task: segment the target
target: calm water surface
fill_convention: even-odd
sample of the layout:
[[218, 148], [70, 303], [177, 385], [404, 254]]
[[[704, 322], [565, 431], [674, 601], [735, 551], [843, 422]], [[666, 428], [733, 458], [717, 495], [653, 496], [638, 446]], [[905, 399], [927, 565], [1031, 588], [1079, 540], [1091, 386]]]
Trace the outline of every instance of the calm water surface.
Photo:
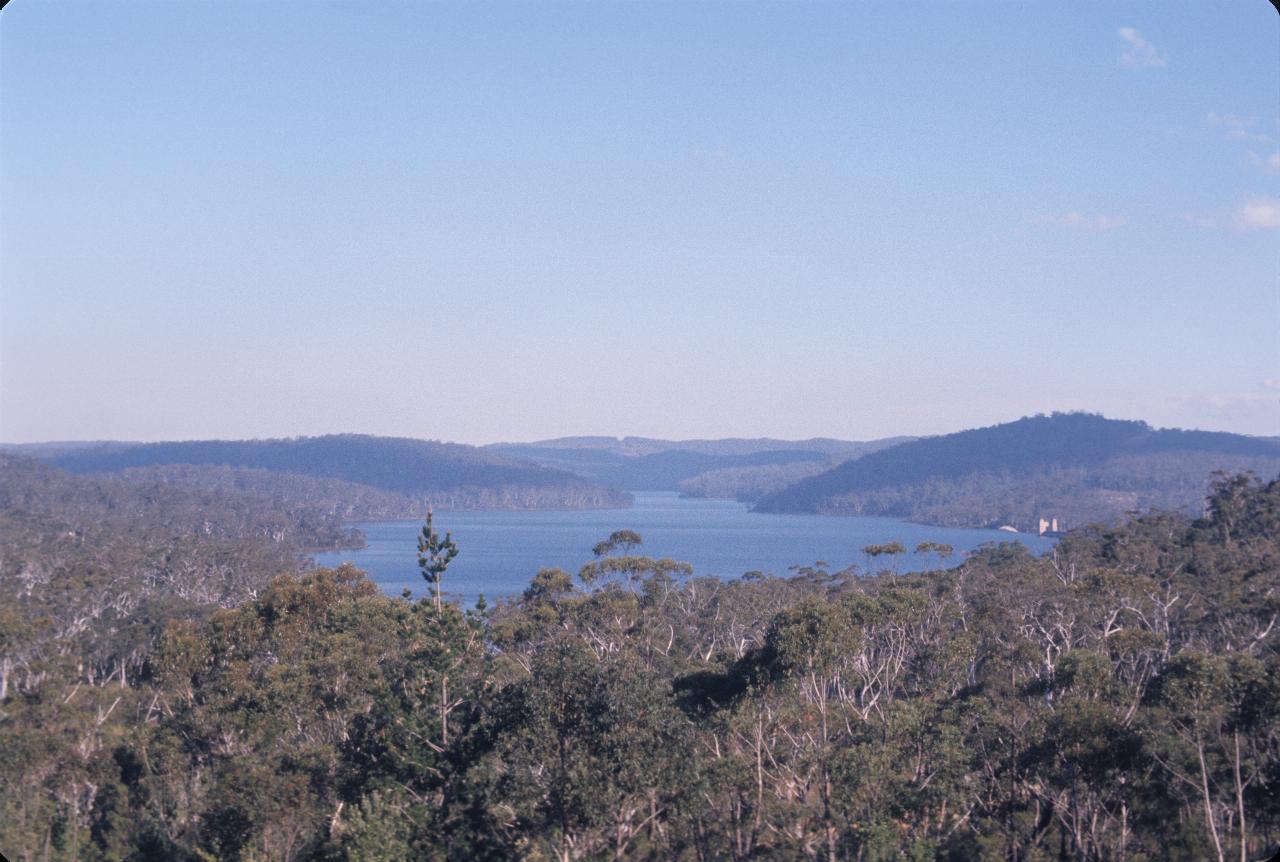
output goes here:
[[[444, 576], [445, 591], [469, 604], [482, 592], [488, 598], [520, 594], [540, 567], [560, 567], [573, 574], [592, 557], [591, 547], [615, 529], [633, 529], [645, 539], [638, 553], [690, 562], [697, 574], [733, 579], [752, 569], [785, 577], [790, 566], [825, 561], [835, 570], [853, 563], [865, 565], [862, 546], [897, 541], [910, 548], [929, 540], [952, 544], [958, 555], [986, 543], [1017, 540], [1037, 554], [1052, 546], [1052, 539], [990, 530], [949, 529], [919, 525], [893, 519], [802, 515], [752, 514], [746, 505], [730, 501], [682, 499], [675, 492], [639, 492], [632, 509], [577, 511], [440, 511], [434, 521], [440, 531], [450, 530], [461, 551]], [[315, 554], [316, 565], [331, 566], [347, 561], [366, 571], [387, 595], [398, 595], [407, 587], [419, 596], [425, 587], [416, 564], [416, 542], [422, 521], [398, 521], [358, 524], [368, 540], [367, 549]], [[940, 562], [934, 554], [912, 554], [897, 562], [900, 571], [933, 567]]]

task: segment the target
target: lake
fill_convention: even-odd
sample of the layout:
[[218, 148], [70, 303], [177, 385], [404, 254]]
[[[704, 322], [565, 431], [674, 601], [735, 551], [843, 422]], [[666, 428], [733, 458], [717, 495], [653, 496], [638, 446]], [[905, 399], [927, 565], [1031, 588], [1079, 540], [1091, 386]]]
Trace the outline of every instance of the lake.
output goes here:
[[[591, 547], [616, 529], [633, 529], [645, 540], [636, 553], [690, 562], [697, 574], [731, 579], [753, 570], [786, 577], [789, 566], [825, 561], [834, 571], [853, 563], [866, 566], [863, 546], [897, 541], [911, 549], [925, 540], [952, 544], [958, 556], [988, 542], [1019, 541], [1037, 554], [1052, 547], [1053, 540], [1030, 535], [987, 530], [930, 527], [889, 518], [753, 514], [745, 504], [725, 500], [682, 499], [674, 492], [638, 492], [633, 508], [616, 510], [538, 511], [438, 511], [434, 523], [439, 532], [451, 531], [461, 551], [444, 576], [445, 593], [470, 605], [481, 592], [488, 598], [520, 594], [540, 567], [560, 567], [574, 575], [592, 556]], [[422, 521], [397, 521], [356, 524], [367, 536], [368, 548], [313, 555], [318, 566], [333, 566], [347, 561], [366, 571], [386, 594], [399, 596], [406, 587], [421, 596], [426, 588], [417, 566], [416, 544]], [[937, 567], [941, 562], [936, 555], [909, 553], [897, 561], [899, 572]]]

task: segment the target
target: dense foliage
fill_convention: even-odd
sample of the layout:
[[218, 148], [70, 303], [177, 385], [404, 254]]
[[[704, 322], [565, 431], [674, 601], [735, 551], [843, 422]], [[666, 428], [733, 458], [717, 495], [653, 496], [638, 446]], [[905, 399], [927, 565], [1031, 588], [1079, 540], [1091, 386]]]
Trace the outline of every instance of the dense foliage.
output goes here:
[[352, 568], [284, 576], [236, 607], [168, 624], [138, 675], [88, 679], [72, 662], [51, 668], [0, 703], [0, 846], [15, 860], [56, 859], [893, 859], [1128, 860], [1262, 858], [1280, 842], [1280, 484], [1222, 475], [1200, 520], [1156, 512], [1119, 526], [1074, 532], [1042, 559], [1015, 545], [991, 545], [946, 571], [901, 575], [807, 570], [792, 579], [745, 578], [731, 583], [692, 577], [684, 564], [641, 556], [642, 536], [621, 530], [600, 541], [577, 579], [561, 570], [541, 570], [518, 599], [466, 612], [454, 605], [385, 597]]
[[394, 509], [396, 499], [374, 493], [380, 491], [398, 495], [415, 507], [422, 503], [449, 508], [586, 508], [626, 506], [631, 499], [625, 494], [574, 475], [470, 446], [419, 440], [348, 434], [319, 437], [246, 441], [201, 441], [140, 444], [105, 444], [72, 449], [38, 450], [51, 464], [74, 473], [98, 473], [176, 465], [195, 465], [246, 468], [289, 475], [296, 486], [300, 475], [364, 486], [364, 495], [374, 499], [382, 511]]
[[306, 506], [343, 521], [363, 521], [416, 519], [432, 508], [454, 510], [611, 508], [629, 504], [630, 496], [587, 484], [561, 487], [537, 486], [475, 486], [415, 493], [404, 493], [337, 479], [262, 469], [206, 465], [177, 464], [149, 467], [129, 468], [114, 474], [132, 482], [148, 481], [201, 490], [214, 489], [234, 494], [269, 498], [281, 507]]
[[1216, 470], [1274, 475], [1280, 468], [1280, 444], [1276, 440], [1215, 432], [1154, 429], [1142, 422], [1111, 420], [1085, 413], [1054, 414], [902, 444], [858, 458], [763, 497], [754, 508], [763, 512], [813, 512], [889, 516], [945, 526], [995, 526], [1007, 524], [1033, 531], [1040, 517], [1054, 517], [1072, 525], [1112, 520], [1128, 512], [1159, 508], [1199, 514], [1203, 500], [1205, 476]]
[[301, 553], [314, 549], [359, 546], [363, 539], [330, 514], [304, 505], [280, 505], [278, 500], [214, 489], [194, 490], [157, 482], [105, 476], [75, 477], [30, 459], [0, 455], [0, 686], [0, 699], [14, 689], [33, 689], [68, 665], [89, 685], [115, 677], [125, 682], [141, 670], [154, 640], [169, 619], [199, 615], [212, 607], [236, 605], [252, 597], [278, 575], [302, 570]]
[[[801, 441], [787, 441], [771, 439], [669, 440], [629, 437], [625, 438], [587, 437], [558, 439], [528, 444], [495, 444], [485, 448], [584, 476], [611, 486], [633, 490], [678, 490], [692, 496], [742, 497], [747, 488], [756, 486], [762, 478], [784, 474], [793, 480], [825, 470], [835, 464], [911, 439], [897, 438], [858, 442], [817, 438]], [[785, 485], [771, 485], [770, 491]]]
[[635, 491], [676, 490], [681, 482], [707, 472], [726, 468], [820, 463], [827, 464], [827, 457], [816, 451], [790, 450], [767, 451], [728, 455], [717, 455], [679, 450], [670, 450], [641, 455], [624, 455], [607, 451], [584, 449], [557, 449], [535, 446], [508, 446], [500, 451], [529, 459], [546, 466], [569, 471], [608, 485]]
[[783, 489], [803, 479], [820, 474], [835, 465], [828, 461], [809, 461], [790, 464], [733, 467], [711, 470], [680, 482], [679, 486], [681, 497], [724, 499], [732, 499], [746, 503], [755, 503], [765, 496]]
[[738, 456], [762, 452], [793, 451], [811, 452], [842, 460], [864, 453], [914, 439], [902, 436], [866, 441], [854, 441], [820, 437], [797, 440], [765, 438], [666, 439], [642, 437], [577, 436], [556, 438], [524, 444], [499, 443], [491, 444], [485, 448], [501, 451], [513, 449], [527, 450], [542, 449], [562, 452], [571, 450], [604, 452], [629, 457], [638, 457], [668, 451], [678, 451], [720, 456]]

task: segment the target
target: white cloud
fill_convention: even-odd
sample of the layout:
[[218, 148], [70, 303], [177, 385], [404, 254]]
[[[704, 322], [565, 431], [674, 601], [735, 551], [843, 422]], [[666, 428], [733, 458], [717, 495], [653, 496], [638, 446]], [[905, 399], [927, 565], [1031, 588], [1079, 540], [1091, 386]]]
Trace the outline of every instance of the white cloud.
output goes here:
[[1235, 226], [1240, 230], [1252, 230], [1259, 229], [1280, 230], [1280, 200], [1269, 197], [1262, 196], [1253, 198], [1247, 201], [1235, 212]]
[[1223, 130], [1224, 137], [1228, 140], [1245, 141], [1268, 142], [1272, 140], [1270, 136], [1255, 130], [1258, 120], [1257, 116], [1244, 116], [1232, 114], [1219, 114], [1211, 111], [1206, 117], [1206, 121], [1209, 125]]
[[1127, 219], [1123, 217], [1103, 214], [1088, 216], [1077, 211], [1072, 211], [1059, 216], [1047, 216], [1037, 219], [1038, 223], [1054, 225], [1084, 230], [1105, 231], [1127, 224]]
[[1265, 383], [1257, 389], [1243, 389], [1232, 391], [1206, 392], [1189, 395], [1170, 396], [1166, 401], [1173, 414], [1182, 417], [1171, 423], [1183, 427], [1196, 427], [1210, 429], [1230, 429], [1243, 433], [1275, 435], [1280, 429], [1280, 396]]
[[1249, 198], [1233, 209], [1225, 209], [1214, 212], [1195, 212], [1189, 211], [1178, 214], [1179, 218], [1189, 224], [1208, 229], [1222, 229], [1233, 228], [1239, 231], [1264, 230], [1280, 230], [1280, 199], [1262, 195]]
[[1145, 39], [1140, 32], [1131, 27], [1122, 27], [1116, 33], [1126, 45], [1120, 57], [1120, 64], [1127, 67], [1138, 68], [1164, 68], [1167, 64], [1165, 58], [1161, 55], [1156, 47]]
[[1260, 169], [1266, 173], [1271, 174], [1280, 172], [1280, 151], [1275, 152], [1265, 155], [1260, 155], [1253, 151], [1249, 151], [1247, 160], [1249, 164]]
[[1216, 229], [1220, 227], [1220, 219], [1216, 216], [1208, 214], [1187, 211], [1180, 214], [1180, 218], [1184, 221], [1195, 226], [1208, 229]]
[[1117, 216], [1097, 215], [1093, 221], [1093, 227], [1098, 230], [1109, 230], [1113, 228], [1122, 226], [1127, 223], [1127, 219], [1121, 216]]

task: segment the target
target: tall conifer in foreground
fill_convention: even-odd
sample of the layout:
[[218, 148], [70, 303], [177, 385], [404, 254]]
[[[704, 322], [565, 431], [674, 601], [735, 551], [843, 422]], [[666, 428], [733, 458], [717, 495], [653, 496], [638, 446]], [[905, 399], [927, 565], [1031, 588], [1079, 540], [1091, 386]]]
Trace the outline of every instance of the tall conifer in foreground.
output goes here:
[[447, 531], [442, 540], [433, 527], [433, 513], [429, 508], [418, 544], [418, 562], [424, 578], [434, 591], [434, 601], [437, 612], [442, 608], [441, 586], [443, 575], [449, 564], [459, 553], [457, 545], [451, 538], [451, 533]]

